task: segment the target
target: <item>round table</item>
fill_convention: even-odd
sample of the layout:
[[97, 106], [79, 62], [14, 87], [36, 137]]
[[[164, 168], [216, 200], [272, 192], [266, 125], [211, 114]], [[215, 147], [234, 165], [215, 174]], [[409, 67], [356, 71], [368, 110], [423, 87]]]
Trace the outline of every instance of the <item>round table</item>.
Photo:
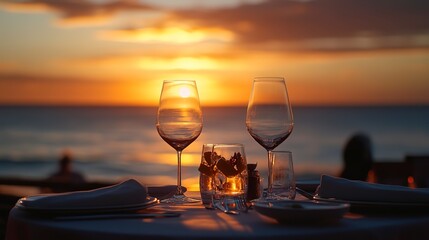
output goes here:
[[177, 211], [181, 213], [180, 217], [140, 219], [133, 218], [127, 219], [67, 220], [60, 220], [36, 216], [20, 209], [15, 207], [10, 211], [6, 235], [6, 240], [46, 240], [53, 239], [58, 240], [77, 239], [81, 240], [92, 239], [114, 240], [123, 239], [131, 240], [136, 239], [239, 239], [315, 239], [319, 240], [328, 239], [409, 239], [429, 239], [429, 215], [402, 215], [398, 216], [390, 215], [362, 215], [349, 213], [337, 223], [332, 225], [295, 225], [279, 224], [275, 220], [261, 215], [254, 210], [238, 215], [231, 215], [215, 210], [207, 210], [202, 205], [186, 206], [164, 206], [162, 204], [149, 209], [153, 211]]

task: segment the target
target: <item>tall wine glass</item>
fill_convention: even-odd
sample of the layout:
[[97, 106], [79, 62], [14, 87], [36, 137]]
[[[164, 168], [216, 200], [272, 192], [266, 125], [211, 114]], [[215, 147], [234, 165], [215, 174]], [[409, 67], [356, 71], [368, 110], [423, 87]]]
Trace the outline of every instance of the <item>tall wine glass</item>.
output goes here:
[[203, 124], [202, 113], [197, 89], [196, 82], [192, 80], [165, 80], [163, 83], [157, 115], [157, 122], [156, 124], [157, 130], [162, 139], [177, 151], [177, 159], [178, 163], [177, 176], [177, 192], [170, 198], [163, 200], [164, 203], [181, 204], [199, 202], [198, 200], [187, 197], [183, 194], [181, 182], [181, 155], [183, 150], [196, 139], [197, 139], [201, 132]]
[[272, 150], [282, 143], [291, 134], [294, 125], [292, 109], [290, 103], [284, 78], [280, 77], [259, 77], [254, 79], [251, 95], [248, 104], [246, 118], [246, 127], [251, 136], [261, 145], [267, 150], [268, 156], [268, 190], [266, 199], [277, 199], [273, 192], [273, 173], [272, 169], [274, 164], [272, 156]]

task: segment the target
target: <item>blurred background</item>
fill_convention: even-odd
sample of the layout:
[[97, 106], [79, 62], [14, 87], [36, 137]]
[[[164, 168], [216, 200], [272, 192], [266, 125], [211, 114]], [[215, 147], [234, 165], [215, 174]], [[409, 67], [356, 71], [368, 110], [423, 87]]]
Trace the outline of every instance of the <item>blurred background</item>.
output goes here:
[[341, 152], [345, 142], [354, 132], [365, 132], [372, 138], [376, 161], [388, 160], [402, 161], [407, 154], [418, 155], [429, 154], [429, 35], [428, 0], [205, 0], [164, 1], [160, 0], [81, 0], [77, 1], [23, 0], [0, 0], [0, 176], [42, 179], [57, 169], [57, 162], [64, 150], [70, 152], [74, 160], [73, 167], [90, 180], [115, 181], [133, 176], [150, 185], [175, 184], [177, 162], [174, 150], [159, 137], [155, 127], [156, 111], [163, 79], [196, 79], [204, 115], [204, 128], [200, 137], [183, 152], [183, 182], [189, 189], [198, 189], [198, 167], [203, 143], [238, 142], [245, 144], [248, 163], [257, 163], [262, 174], [266, 174], [266, 151], [250, 137], [245, 127], [245, 113], [254, 76], [285, 76], [295, 118], [295, 128], [291, 135], [278, 149], [293, 151], [297, 179], [318, 179], [321, 174], [337, 175], [342, 167]]

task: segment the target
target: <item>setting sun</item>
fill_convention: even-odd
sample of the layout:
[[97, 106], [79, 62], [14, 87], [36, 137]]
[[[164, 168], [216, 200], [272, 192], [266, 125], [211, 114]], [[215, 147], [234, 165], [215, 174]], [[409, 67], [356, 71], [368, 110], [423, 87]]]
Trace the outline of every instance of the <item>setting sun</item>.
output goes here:
[[180, 96], [183, 98], [186, 98], [190, 96], [190, 89], [186, 87], [181, 87], [179, 91], [180, 92]]

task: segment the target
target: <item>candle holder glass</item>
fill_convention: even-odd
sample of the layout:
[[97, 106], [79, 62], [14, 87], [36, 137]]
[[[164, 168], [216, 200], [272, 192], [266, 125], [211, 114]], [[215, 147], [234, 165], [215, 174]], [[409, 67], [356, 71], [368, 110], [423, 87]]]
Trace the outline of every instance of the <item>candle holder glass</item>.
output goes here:
[[244, 147], [242, 144], [214, 144], [212, 152], [212, 162], [215, 162], [213, 183], [214, 189], [213, 206], [223, 211], [247, 211], [246, 199], [247, 187], [247, 162]]

